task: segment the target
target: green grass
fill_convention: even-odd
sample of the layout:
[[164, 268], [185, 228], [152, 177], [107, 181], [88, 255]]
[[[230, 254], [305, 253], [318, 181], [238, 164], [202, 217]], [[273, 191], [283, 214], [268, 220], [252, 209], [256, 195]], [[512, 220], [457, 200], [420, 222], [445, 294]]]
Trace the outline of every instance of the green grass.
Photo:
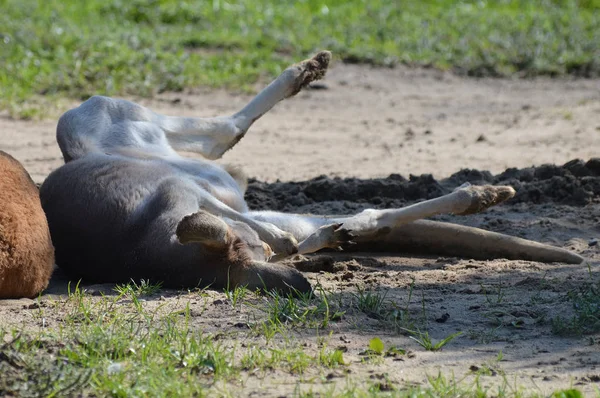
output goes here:
[[60, 310], [66, 312], [59, 328], [23, 335], [15, 329], [11, 331], [0, 330], [0, 341], [6, 341], [0, 347], [0, 396], [62, 396], [82, 392], [86, 395], [122, 397], [137, 396], [204, 396], [217, 381], [233, 381], [243, 371], [258, 369], [265, 370], [281, 369], [293, 374], [302, 373], [308, 368], [332, 368], [345, 365], [341, 351], [329, 348], [324, 344], [312, 353], [295, 342], [288, 344], [271, 344], [267, 347], [241, 346], [234, 339], [224, 339], [220, 333], [206, 333], [192, 325], [189, 302], [180, 310], [174, 311], [159, 307], [149, 310], [137, 299], [139, 292], [131, 284], [118, 289], [119, 295], [96, 298], [89, 296], [77, 286], [72, 289], [67, 300], [41, 306], [36, 316], [42, 320], [48, 312]]
[[383, 318], [384, 314], [387, 292], [375, 292], [367, 291], [359, 288], [357, 293], [355, 295], [357, 308], [369, 316], [374, 318], [379, 319]]
[[223, 290], [232, 307], [235, 308], [239, 306], [246, 298], [251, 293], [246, 287], [242, 286], [235, 287], [234, 289], [230, 289], [229, 286]]
[[139, 284], [132, 280], [129, 284], [125, 285], [118, 285], [115, 287], [115, 291], [123, 295], [129, 294], [136, 298], [140, 296], [150, 296], [158, 293], [161, 289], [162, 283], [158, 283], [154, 284], [148, 281], [142, 279]]
[[454, 333], [441, 340], [436, 343], [434, 343], [430, 336], [428, 331], [423, 332], [419, 330], [406, 330], [409, 334], [411, 339], [418, 343], [420, 346], [429, 351], [437, 351], [441, 350], [444, 346], [459, 336], [463, 334], [461, 331]]
[[330, 303], [330, 294], [319, 286], [315, 290], [319, 292], [289, 294], [283, 295], [275, 291], [267, 291], [259, 304], [247, 303], [266, 316], [266, 318], [253, 319], [249, 324], [255, 336], [263, 336], [268, 344], [278, 335], [288, 339], [289, 329], [308, 328], [317, 330], [329, 328], [331, 322], [336, 322], [342, 319], [345, 312], [338, 309], [338, 306]]
[[572, 315], [564, 318], [559, 316], [552, 319], [551, 322], [553, 333], [562, 336], [575, 336], [590, 335], [600, 332], [600, 282], [587, 282], [580, 287], [580, 289], [568, 292], [566, 296], [568, 300], [572, 303]]
[[[331, 314], [331, 293], [295, 298], [273, 295], [257, 296], [250, 292], [236, 293], [238, 305], [225, 306], [235, 312], [243, 304], [246, 308], [257, 307], [264, 316], [265, 323], [275, 324], [286, 334], [297, 336], [315, 331], [322, 333], [316, 339], [317, 345], [307, 346], [298, 338], [271, 339], [266, 342], [252, 337], [252, 331], [207, 332], [196, 324], [192, 312], [200, 306], [190, 304], [201, 299], [213, 300], [207, 295], [189, 294], [173, 308], [166, 303], [138, 300], [138, 296], [155, 293], [154, 286], [130, 284], [119, 288], [115, 296], [91, 297], [77, 286], [72, 287], [67, 298], [45, 299], [32, 313], [32, 318], [40, 325], [45, 318], [50, 319], [51, 327], [0, 329], [0, 396], [38, 397], [87, 396], [133, 397], [142, 396], [162, 397], [179, 396], [239, 396], [226, 393], [243, 387], [243, 381], [255, 375], [267, 389], [272, 378], [279, 378], [273, 383], [296, 383], [295, 396], [353, 397], [382, 396], [407, 397], [523, 397], [537, 395], [524, 393], [506, 381], [495, 388], [483, 386], [478, 377], [489, 375], [491, 370], [482, 366], [475, 375], [475, 380], [449, 378], [441, 374], [427, 378], [429, 384], [417, 386], [395, 384], [384, 374], [374, 379], [349, 370], [359, 362], [348, 358], [332, 334], [337, 327], [327, 314]], [[372, 338], [368, 348], [368, 363], [360, 362], [358, 366], [376, 365], [373, 359], [379, 358], [379, 363], [409, 354], [404, 349], [394, 346], [385, 347], [380, 338]], [[326, 382], [331, 371], [347, 375], [333, 384]], [[438, 350], [456, 335], [450, 336], [436, 345], [426, 336], [432, 349]], [[577, 397], [578, 390], [567, 390], [555, 396]], [[503, 360], [500, 353], [495, 362]], [[296, 300], [296, 304], [283, 303]]]
[[271, 79], [287, 65], [322, 49], [331, 49], [338, 59], [382, 65], [401, 63], [432, 66], [477, 76], [564, 74], [595, 76], [600, 74], [600, 0], [431, 0], [427, 1], [339, 0], [270, 1], [266, 0], [213, 1], [171, 0], [47, 0], [0, 0], [0, 106], [24, 117], [34, 117], [42, 105], [58, 97], [86, 98], [94, 94], [147, 96], [163, 91], [199, 86], [224, 87], [247, 90], [262, 77]]
[[58, 330], [21, 337], [13, 335], [9, 342], [0, 348], [0, 357], [8, 357], [14, 360], [0, 362], [0, 396], [64, 396], [79, 390], [103, 396], [171, 396], [200, 394], [205, 388], [205, 384], [217, 378], [230, 376], [235, 370], [232, 362], [233, 352], [214, 340], [214, 336], [189, 328], [189, 308], [182, 312], [146, 312], [137, 302], [125, 307], [117, 302], [124, 296], [108, 297], [94, 301], [77, 289], [64, 305], [69, 310], [63, 325]]

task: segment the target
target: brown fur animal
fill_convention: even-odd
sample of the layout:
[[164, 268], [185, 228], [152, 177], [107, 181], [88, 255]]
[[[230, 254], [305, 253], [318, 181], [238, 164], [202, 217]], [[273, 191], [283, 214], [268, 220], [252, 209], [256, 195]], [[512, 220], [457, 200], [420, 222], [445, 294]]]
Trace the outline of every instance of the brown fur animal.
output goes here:
[[34, 297], [47, 287], [54, 266], [54, 248], [52, 244], [46, 217], [41, 206], [38, 189], [28, 173], [20, 163], [7, 153], [0, 151], [0, 299]]

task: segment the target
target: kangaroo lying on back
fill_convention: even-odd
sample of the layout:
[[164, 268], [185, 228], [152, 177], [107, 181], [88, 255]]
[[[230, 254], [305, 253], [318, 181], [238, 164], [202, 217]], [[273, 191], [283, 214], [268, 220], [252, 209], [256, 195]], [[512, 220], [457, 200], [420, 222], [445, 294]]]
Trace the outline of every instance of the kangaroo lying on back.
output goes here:
[[[497, 256], [545, 261], [582, 262], [581, 257], [561, 249], [478, 229], [437, 222], [417, 220], [443, 213], [467, 214], [480, 211], [511, 198], [516, 192], [509, 186], [464, 186], [447, 195], [400, 209], [367, 210], [352, 216], [320, 216], [287, 214], [268, 211], [250, 211], [244, 199], [246, 181], [241, 172], [221, 166], [210, 160], [218, 159], [244, 136], [252, 124], [279, 102], [298, 93], [307, 84], [324, 76], [330, 60], [330, 52], [321, 52], [312, 58], [289, 67], [239, 112], [231, 116], [201, 119], [163, 116], [132, 102], [96, 96], [64, 114], [57, 125], [57, 139], [66, 164], [51, 173], [41, 188], [41, 198], [56, 249], [56, 263], [73, 276], [89, 282], [119, 282], [142, 278], [162, 282], [163, 286], [177, 288], [209, 285], [219, 287], [240, 285], [308, 291], [312, 287], [300, 272], [274, 261], [296, 253], [305, 254], [355, 243], [356, 249], [367, 250], [373, 247], [391, 251], [402, 241], [440, 251], [481, 258]], [[200, 153], [207, 160], [192, 160], [180, 156], [176, 150]]]

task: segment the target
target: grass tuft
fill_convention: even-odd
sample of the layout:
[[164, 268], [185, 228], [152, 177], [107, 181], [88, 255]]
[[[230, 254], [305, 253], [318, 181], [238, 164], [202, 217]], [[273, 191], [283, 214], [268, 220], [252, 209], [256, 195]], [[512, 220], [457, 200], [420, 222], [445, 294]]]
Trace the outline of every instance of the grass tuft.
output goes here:
[[572, 303], [573, 315], [567, 318], [556, 317], [551, 320], [552, 329], [553, 333], [562, 336], [577, 336], [593, 334], [600, 332], [600, 282], [589, 282], [584, 284], [581, 288], [575, 291], [569, 291], [566, 298]]

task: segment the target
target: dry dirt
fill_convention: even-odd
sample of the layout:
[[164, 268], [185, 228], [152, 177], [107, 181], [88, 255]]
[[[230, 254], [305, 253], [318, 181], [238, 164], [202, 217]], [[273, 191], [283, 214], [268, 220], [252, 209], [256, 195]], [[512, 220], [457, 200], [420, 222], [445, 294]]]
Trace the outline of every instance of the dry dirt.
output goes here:
[[[511, 388], [525, 388], [544, 394], [556, 388], [577, 387], [590, 396], [597, 391], [600, 374], [600, 334], [561, 338], [552, 332], [552, 318], [573, 316], [573, 306], [566, 294], [599, 280], [600, 246], [594, 240], [600, 237], [600, 161], [592, 159], [600, 155], [600, 80], [510, 80], [466, 79], [433, 70], [387, 69], [335, 65], [321, 84], [281, 104], [257, 122], [248, 134], [222, 161], [242, 165], [252, 179], [247, 197], [252, 207], [318, 213], [349, 213], [368, 207], [394, 207], [441, 195], [465, 181], [511, 184], [519, 191], [514, 199], [483, 214], [461, 217], [444, 216], [437, 219], [462, 223], [568, 248], [590, 259], [588, 265], [547, 264], [504, 260], [479, 261], [434, 256], [411, 256], [389, 253], [380, 255], [323, 253], [299, 263], [311, 280], [331, 289], [346, 315], [319, 334], [327, 336], [329, 346], [342, 348], [348, 367], [324, 373], [311, 370], [300, 378], [276, 370], [265, 375], [246, 371], [234, 387], [215, 386], [249, 396], [267, 395], [286, 396], [300, 389], [344, 387], [349, 383], [381, 382], [383, 387], [426, 383], [426, 375], [436, 375], [439, 370], [451, 378], [471, 380], [476, 372], [492, 369], [482, 380], [483, 385], [498, 385], [506, 381]], [[39, 122], [18, 121], [0, 118], [0, 148], [19, 158], [37, 183], [62, 162], [54, 137], [55, 120]], [[395, 305], [427, 328], [435, 342], [459, 330], [464, 333], [438, 352], [427, 352], [389, 321], [355, 309], [357, 288], [386, 292], [385, 313], [392, 313]], [[236, 111], [250, 98], [221, 91], [199, 91], [190, 93], [174, 93], [141, 102], [164, 114], [210, 116]], [[208, 305], [195, 312], [194, 325], [207, 331], [223, 331], [228, 338], [265, 345], [261, 338], [249, 338], [238, 326], [249, 318], [244, 308], [232, 309], [221, 292], [211, 292]], [[38, 326], [25, 301], [0, 302], [0, 319], [3, 324]], [[393, 345], [410, 350], [413, 354], [372, 363], [361, 357], [372, 337], [380, 337], [387, 347]], [[175, 308], [199, 301], [194, 293], [173, 296], [163, 292], [145, 302], [151, 306], [162, 294]], [[310, 350], [318, 350], [315, 330], [301, 330], [296, 337]], [[57, 278], [42, 301], [65, 293], [64, 283]], [[48, 326], [58, 326], [61, 314], [48, 314]], [[496, 362], [499, 351], [504, 360]]]

